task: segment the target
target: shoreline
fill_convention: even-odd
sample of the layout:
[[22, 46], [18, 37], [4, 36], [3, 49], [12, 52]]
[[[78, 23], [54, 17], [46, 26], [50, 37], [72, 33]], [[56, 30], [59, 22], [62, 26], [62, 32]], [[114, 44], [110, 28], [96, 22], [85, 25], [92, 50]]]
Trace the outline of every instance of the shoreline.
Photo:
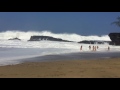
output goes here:
[[72, 60], [66, 60], [58, 61], [36, 62], [26, 62], [19, 64], [14, 65], [0, 66], [0, 78], [120, 78], [120, 70], [119, 72], [120, 66], [120, 58], [111, 58], [107, 59], [107, 58], [102, 59], [98, 58], [99, 59], [85, 60], [78, 60], [80, 59]]
[[81, 52], [83, 53], [79, 52], [75, 53], [77, 52], [73, 53], [71, 53], [59, 54], [53, 55], [55, 54], [51, 55], [48, 55], [35, 57], [31, 58], [21, 59], [21, 62], [42, 62], [57, 61], [61, 61], [64, 60], [62, 61], [67, 60], [87, 60], [85, 59], [90, 60], [98, 59], [102, 59], [106, 58], [104, 59], [109, 58], [120, 58], [120, 52]]

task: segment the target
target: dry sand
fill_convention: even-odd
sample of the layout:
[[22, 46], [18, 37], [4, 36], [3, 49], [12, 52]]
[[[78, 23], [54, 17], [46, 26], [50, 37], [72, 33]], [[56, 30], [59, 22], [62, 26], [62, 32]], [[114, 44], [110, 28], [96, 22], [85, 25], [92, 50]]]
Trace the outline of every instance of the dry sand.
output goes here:
[[29, 62], [21, 64], [15, 65], [0, 66], [0, 78], [120, 78], [120, 58], [115, 58], [113, 59], [105, 59], [87, 60], [78, 60], [62, 61], [44, 62]]

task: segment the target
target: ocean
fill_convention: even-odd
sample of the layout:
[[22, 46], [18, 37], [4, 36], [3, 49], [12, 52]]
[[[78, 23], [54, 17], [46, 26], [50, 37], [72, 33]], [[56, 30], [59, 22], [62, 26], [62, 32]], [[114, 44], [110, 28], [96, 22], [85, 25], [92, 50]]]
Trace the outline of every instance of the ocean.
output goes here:
[[[88, 55], [91, 54], [94, 56], [92, 53], [100, 53], [98, 54], [108, 53], [108, 47], [109, 45], [110, 49], [109, 53], [115, 53], [115, 52], [119, 53], [120, 51], [120, 46], [114, 46], [107, 44], [109, 43], [99, 44], [94, 44], [94, 46], [98, 46], [100, 48], [96, 50], [98, 51], [93, 52], [92, 50], [89, 50], [89, 45], [90, 45], [92, 48], [93, 44], [87, 44], [78, 43], [79, 41], [86, 40], [98, 40], [111, 41], [108, 35], [104, 35], [100, 36], [94, 35], [84, 36], [74, 33], [55, 33], [48, 31], [26, 31], [26, 32], [18, 30], [6, 30], [8, 31], [0, 32], [0, 66], [8, 65], [12, 65], [22, 63], [24, 59], [28, 59], [29, 62], [29, 59], [27, 58], [34, 58], [39, 57], [39, 60], [43, 61], [47, 58], [42, 58], [49, 55], [55, 55], [59, 57], [58, 59], [60, 58], [59, 56], [62, 55], [67, 55], [72, 53], [76, 53], [79, 55], [80, 52], [80, 54], [84, 53], [83, 54], [87, 53]], [[28, 41], [32, 35], [45, 36], [50, 36], [56, 38], [60, 38], [64, 40], [65, 40], [74, 41], [72, 42], [68, 42], [50, 41], [46, 40], [38, 41]], [[16, 37], [22, 40], [9, 40], [7, 39], [15, 38], [17, 38]], [[82, 45], [82, 50], [80, 50], [80, 46]], [[111, 57], [108, 55], [104, 57]], [[72, 55], [76, 56], [74, 54], [71, 55], [74, 56]], [[109, 55], [114, 55], [112, 54], [111, 54]], [[118, 56], [120, 55], [118, 54], [117, 54]], [[74, 58], [75, 60], [75, 57]]]

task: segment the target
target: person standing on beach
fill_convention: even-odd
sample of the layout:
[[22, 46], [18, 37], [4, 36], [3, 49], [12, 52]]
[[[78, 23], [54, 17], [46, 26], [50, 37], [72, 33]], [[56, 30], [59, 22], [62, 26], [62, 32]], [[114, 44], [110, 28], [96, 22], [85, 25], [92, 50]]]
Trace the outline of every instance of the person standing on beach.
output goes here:
[[94, 51], [96, 51], [96, 45], [94, 48]]
[[97, 45], [97, 50], [99, 48]]
[[93, 52], [94, 50], [94, 45], [93, 47]]
[[82, 46], [81, 44], [80, 50], [82, 50]]
[[91, 50], [91, 46], [89, 46], [89, 50]]
[[109, 47], [108, 45], [108, 52], [110, 48]]

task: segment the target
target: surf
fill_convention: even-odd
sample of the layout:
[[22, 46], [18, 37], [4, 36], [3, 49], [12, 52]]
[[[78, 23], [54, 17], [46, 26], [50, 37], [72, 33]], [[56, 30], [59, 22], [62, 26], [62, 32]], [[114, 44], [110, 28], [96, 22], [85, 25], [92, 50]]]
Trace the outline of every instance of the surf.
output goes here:
[[50, 36], [56, 38], [60, 38], [64, 40], [75, 41], [77, 42], [85, 40], [98, 40], [111, 41], [108, 35], [100, 35], [102, 36], [94, 35], [82, 36], [82, 35], [75, 33], [54, 33], [48, 30], [38, 31], [28, 31], [14, 30], [7, 30], [3, 32], [0, 32], [0, 40], [7, 40], [11, 38], [16, 38], [16, 37], [22, 40], [26, 41], [30, 39], [30, 37], [35, 35], [36, 36]]

